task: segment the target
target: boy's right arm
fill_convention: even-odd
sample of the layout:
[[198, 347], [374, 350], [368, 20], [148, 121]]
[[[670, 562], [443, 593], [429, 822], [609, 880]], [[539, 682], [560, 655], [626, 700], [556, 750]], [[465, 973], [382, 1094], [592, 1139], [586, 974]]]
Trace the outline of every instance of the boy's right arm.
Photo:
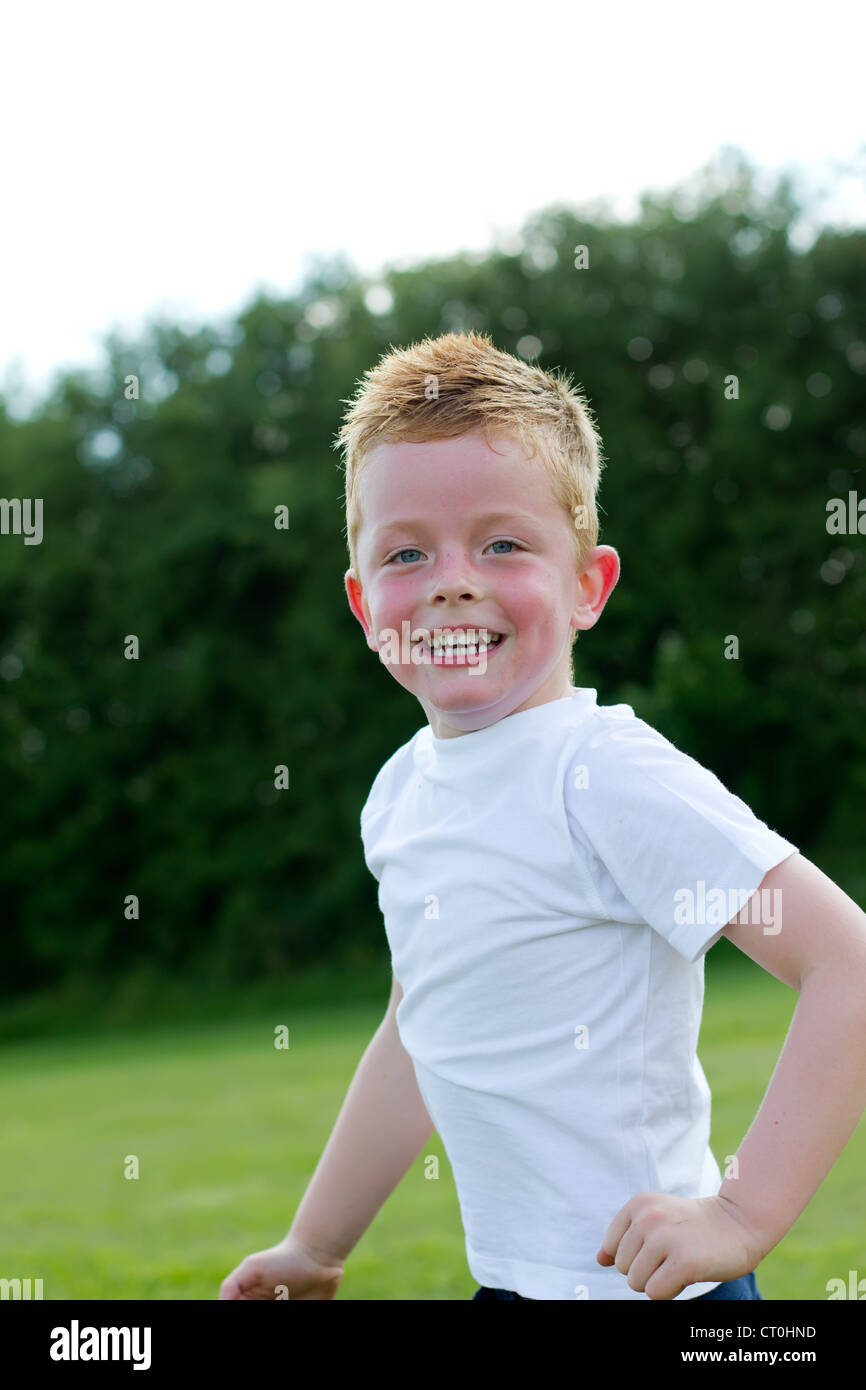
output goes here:
[[342, 1264], [430, 1138], [434, 1127], [417, 1086], [413, 1065], [400, 1040], [396, 1024], [396, 1009], [402, 997], [402, 989], [395, 977], [386, 1013], [359, 1063], [329, 1139], [287, 1234], [327, 1262]]

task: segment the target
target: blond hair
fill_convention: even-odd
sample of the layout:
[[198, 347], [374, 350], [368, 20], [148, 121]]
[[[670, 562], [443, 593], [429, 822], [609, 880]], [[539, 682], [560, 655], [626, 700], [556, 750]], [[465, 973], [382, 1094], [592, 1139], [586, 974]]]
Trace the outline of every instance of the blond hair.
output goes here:
[[552, 479], [554, 495], [574, 528], [576, 567], [581, 571], [598, 539], [597, 491], [603, 460], [601, 442], [582, 391], [558, 371], [545, 371], [495, 347], [488, 335], [474, 331], [427, 338], [404, 349], [389, 351], [358, 383], [354, 397], [344, 402], [348, 407], [334, 445], [344, 451], [346, 532], [351, 567], [358, 578], [357, 547], [361, 518], [358, 485], [365, 461], [374, 447], [384, 443], [436, 441], [472, 432], [512, 435], [530, 458], [537, 452]]

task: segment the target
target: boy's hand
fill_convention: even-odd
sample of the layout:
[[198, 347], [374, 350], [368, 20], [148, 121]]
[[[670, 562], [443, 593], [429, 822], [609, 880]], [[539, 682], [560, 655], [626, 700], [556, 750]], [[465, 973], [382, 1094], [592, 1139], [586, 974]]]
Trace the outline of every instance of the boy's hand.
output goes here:
[[672, 1299], [691, 1283], [729, 1280], [752, 1272], [766, 1253], [759, 1233], [748, 1226], [741, 1214], [729, 1200], [715, 1195], [692, 1200], [655, 1192], [637, 1194], [616, 1214], [608, 1228], [596, 1258], [599, 1264], [608, 1267], [613, 1264], [628, 1278], [629, 1287], [656, 1300]]
[[273, 1247], [247, 1256], [221, 1283], [219, 1300], [274, 1300], [287, 1297], [291, 1300], [333, 1300], [344, 1273], [342, 1262], [330, 1259], [324, 1252], [316, 1251], [290, 1235]]

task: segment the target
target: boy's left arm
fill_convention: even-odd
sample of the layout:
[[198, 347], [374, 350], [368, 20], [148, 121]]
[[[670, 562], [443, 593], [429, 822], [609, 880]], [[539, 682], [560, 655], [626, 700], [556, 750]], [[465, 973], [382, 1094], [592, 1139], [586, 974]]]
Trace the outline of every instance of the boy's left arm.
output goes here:
[[[760, 966], [800, 993], [790, 1028], [759, 1111], [738, 1150], [738, 1176], [725, 1179], [717, 1195], [692, 1200], [653, 1192], [635, 1195], [613, 1218], [596, 1258], [602, 1266], [614, 1265], [627, 1276], [630, 1287], [655, 1299], [672, 1299], [691, 1283], [731, 1279], [752, 1272], [796, 1221], [844, 1149], [866, 1106], [866, 915], [834, 882], [800, 854], [794, 854], [766, 874], [757, 892], [725, 929], [725, 936]], [[781, 890], [781, 929], [765, 932], [756, 903], [755, 924], [751, 923], [750, 903], [765, 890]]]

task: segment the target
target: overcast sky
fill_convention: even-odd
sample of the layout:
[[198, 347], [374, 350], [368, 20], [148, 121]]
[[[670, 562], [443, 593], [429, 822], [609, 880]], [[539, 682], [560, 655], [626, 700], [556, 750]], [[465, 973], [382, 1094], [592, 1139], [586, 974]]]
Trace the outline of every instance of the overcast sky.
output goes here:
[[605, 196], [623, 217], [634, 211], [641, 190], [664, 190], [691, 177], [724, 145], [740, 146], [769, 175], [786, 167], [822, 194], [820, 221], [866, 226], [866, 131], [863, 118], [864, 8], [835, 0], [813, 6], [735, 0], [713, 7], [682, 3], [580, 5], [579, 0], [512, 4], [443, 0], [429, 6], [380, 0], [338, 4], [156, 0], [137, 6], [96, 0], [22, 5], [0, 22], [3, 210], [0, 267], [0, 390], [22, 404], [47, 388], [57, 366], [99, 364], [102, 337], [111, 327], [133, 332], [154, 312], [189, 322], [221, 322], [260, 288], [282, 295], [296, 288], [310, 256], [342, 250], [370, 276], [384, 264], [485, 246], [548, 202], [581, 204]]

